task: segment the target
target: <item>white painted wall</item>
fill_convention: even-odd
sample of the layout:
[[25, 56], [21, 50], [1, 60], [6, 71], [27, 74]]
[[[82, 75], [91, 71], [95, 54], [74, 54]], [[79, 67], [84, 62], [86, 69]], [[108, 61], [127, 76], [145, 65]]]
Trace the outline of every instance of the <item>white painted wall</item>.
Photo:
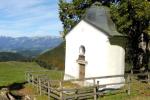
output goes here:
[[[64, 79], [66, 80], [74, 77], [75, 78], [79, 78], [79, 67], [76, 61], [78, 59], [79, 51], [79, 47], [82, 45], [84, 45], [86, 50], [85, 54], [85, 58], [88, 63], [87, 64], [85, 70], [85, 77], [98, 77], [102, 76], [115, 75], [124, 74], [124, 58], [125, 52], [123, 48], [119, 46], [114, 45], [110, 45], [108, 37], [100, 31], [84, 21], [81, 21], [66, 37], [66, 49], [65, 68], [65, 74]], [[116, 82], [120, 82], [125, 80], [122, 78], [113, 78], [115, 79], [99, 80], [101, 84], [105, 83]], [[69, 75], [73, 77], [71, 77], [67, 76]]]

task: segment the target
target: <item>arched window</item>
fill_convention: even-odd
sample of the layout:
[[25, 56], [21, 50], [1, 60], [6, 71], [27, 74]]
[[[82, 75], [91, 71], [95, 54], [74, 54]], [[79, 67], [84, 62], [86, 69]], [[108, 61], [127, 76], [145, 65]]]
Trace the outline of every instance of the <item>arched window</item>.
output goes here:
[[86, 50], [85, 49], [85, 48], [82, 44], [79, 48], [79, 53], [80, 55], [84, 55]]

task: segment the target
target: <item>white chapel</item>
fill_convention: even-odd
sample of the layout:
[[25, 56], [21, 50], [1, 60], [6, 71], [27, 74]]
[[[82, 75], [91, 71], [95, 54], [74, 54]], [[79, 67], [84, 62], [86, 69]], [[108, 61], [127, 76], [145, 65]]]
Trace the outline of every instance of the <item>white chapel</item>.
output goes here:
[[[124, 74], [125, 66], [125, 51], [124, 46], [125, 36], [124, 36], [117, 31], [113, 22], [111, 19], [109, 8], [102, 6], [92, 5], [86, 12], [84, 18], [67, 34], [65, 38], [66, 40], [66, 46], [65, 67], [65, 73], [64, 78], [65, 80], [74, 79], [79, 79], [93, 77], [97, 77], [113, 75], [122, 75]], [[114, 78], [102, 80], [96, 80], [98, 81], [102, 84], [104, 84], [114, 82], [121, 82], [125, 81], [124, 78], [120, 77], [121, 78]]]

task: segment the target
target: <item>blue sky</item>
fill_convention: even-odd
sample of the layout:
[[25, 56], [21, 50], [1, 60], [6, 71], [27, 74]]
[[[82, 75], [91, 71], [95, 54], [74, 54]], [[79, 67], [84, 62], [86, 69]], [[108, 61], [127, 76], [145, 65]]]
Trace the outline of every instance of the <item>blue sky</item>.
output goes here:
[[15, 37], [26, 36], [58, 36], [60, 35], [59, 32], [62, 31], [62, 27], [61, 23], [59, 19], [58, 10], [58, 1], [60, 0], [0, 0], [0, 36], [11, 36]]

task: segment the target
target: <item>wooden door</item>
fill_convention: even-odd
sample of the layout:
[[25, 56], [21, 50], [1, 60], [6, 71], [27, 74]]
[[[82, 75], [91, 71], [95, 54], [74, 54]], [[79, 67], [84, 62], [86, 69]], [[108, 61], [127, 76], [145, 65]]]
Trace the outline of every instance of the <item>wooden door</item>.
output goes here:
[[84, 79], [85, 77], [85, 65], [84, 64], [80, 64], [79, 73], [79, 79]]

